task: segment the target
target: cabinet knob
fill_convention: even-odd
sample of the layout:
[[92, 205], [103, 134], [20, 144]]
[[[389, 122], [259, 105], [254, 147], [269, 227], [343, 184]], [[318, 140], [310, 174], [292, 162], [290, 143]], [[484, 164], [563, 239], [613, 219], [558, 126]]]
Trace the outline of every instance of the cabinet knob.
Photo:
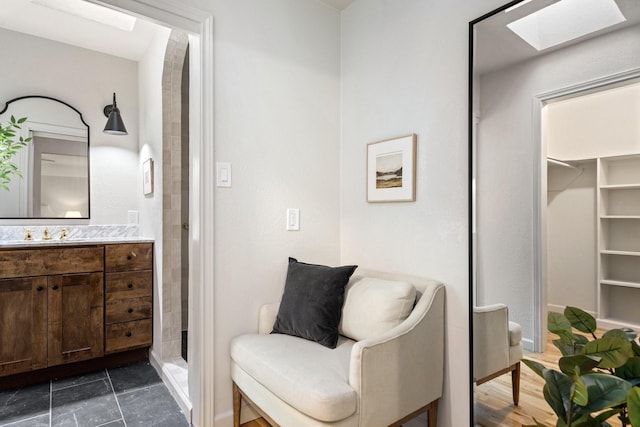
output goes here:
[[133, 260], [137, 256], [135, 252], [131, 252], [128, 256], [127, 254], [127, 260]]
[[43, 286], [39, 286], [35, 289], [39, 292], [43, 291], [44, 287], [43, 289]]
[[130, 289], [134, 288], [133, 287], [133, 284], [131, 283], [130, 283], [126, 286]]
[[131, 337], [132, 335], [133, 334], [129, 331], [125, 333], [126, 338], [127, 337]]
[[51, 289], [55, 290], [59, 289], [59, 286], [57, 285], [55, 285], [51, 287], [53, 288]]
[[134, 310], [131, 308], [130, 308], [126, 311], [129, 313], [133, 313]]

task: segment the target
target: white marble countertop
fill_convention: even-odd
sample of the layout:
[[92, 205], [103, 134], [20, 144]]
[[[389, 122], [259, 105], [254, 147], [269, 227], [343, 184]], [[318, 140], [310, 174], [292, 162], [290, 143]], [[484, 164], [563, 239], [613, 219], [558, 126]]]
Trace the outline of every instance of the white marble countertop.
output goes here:
[[153, 239], [141, 237], [94, 237], [90, 238], [70, 238], [62, 240], [58, 239], [46, 240], [33, 240], [29, 241], [23, 240], [0, 240], [0, 249], [21, 248], [56, 246], [71, 246], [94, 245], [117, 243], [154, 243]]

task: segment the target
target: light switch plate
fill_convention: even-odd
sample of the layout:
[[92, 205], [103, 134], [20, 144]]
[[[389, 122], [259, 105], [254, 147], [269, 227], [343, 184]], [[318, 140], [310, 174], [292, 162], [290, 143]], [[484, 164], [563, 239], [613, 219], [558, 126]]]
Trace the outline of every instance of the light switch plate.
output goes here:
[[216, 165], [216, 185], [219, 187], [231, 187], [231, 163], [217, 162]]
[[300, 227], [300, 213], [299, 209], [295, 208], [288, 208], [286, 212], [287, 214], [287, 223], [286, 227], [287, 231], [299, 231]]

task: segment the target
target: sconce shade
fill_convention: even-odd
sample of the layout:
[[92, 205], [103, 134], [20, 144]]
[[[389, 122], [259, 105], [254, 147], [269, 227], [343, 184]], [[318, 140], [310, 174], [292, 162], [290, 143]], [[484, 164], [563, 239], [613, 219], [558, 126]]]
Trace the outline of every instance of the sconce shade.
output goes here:
[[116, 95], [114, 92], [113, 97], [113, 104], [105, 106], [103, 110], [104, 113], [108, 118], [107, 122], [103, 131], [105, 133], [116, 135], [127, 135], [128, 133], [125, 126], [119, 110], [116, 103]]

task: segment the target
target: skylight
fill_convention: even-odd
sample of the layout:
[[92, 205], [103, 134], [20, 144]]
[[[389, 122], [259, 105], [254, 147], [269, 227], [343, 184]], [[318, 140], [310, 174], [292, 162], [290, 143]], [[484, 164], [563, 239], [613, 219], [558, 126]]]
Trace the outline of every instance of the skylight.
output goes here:
[[541, 51], [625, 21], [626, 20], [614, 0], [562, 0], [506, 25], [508, 28], [537, 50]]
[[92, 21], [125, 31], [132, 31], [135, 25], [136, 18], [118, 11], [104, 7], [81, 0], [32, 0], [32, 3]]

